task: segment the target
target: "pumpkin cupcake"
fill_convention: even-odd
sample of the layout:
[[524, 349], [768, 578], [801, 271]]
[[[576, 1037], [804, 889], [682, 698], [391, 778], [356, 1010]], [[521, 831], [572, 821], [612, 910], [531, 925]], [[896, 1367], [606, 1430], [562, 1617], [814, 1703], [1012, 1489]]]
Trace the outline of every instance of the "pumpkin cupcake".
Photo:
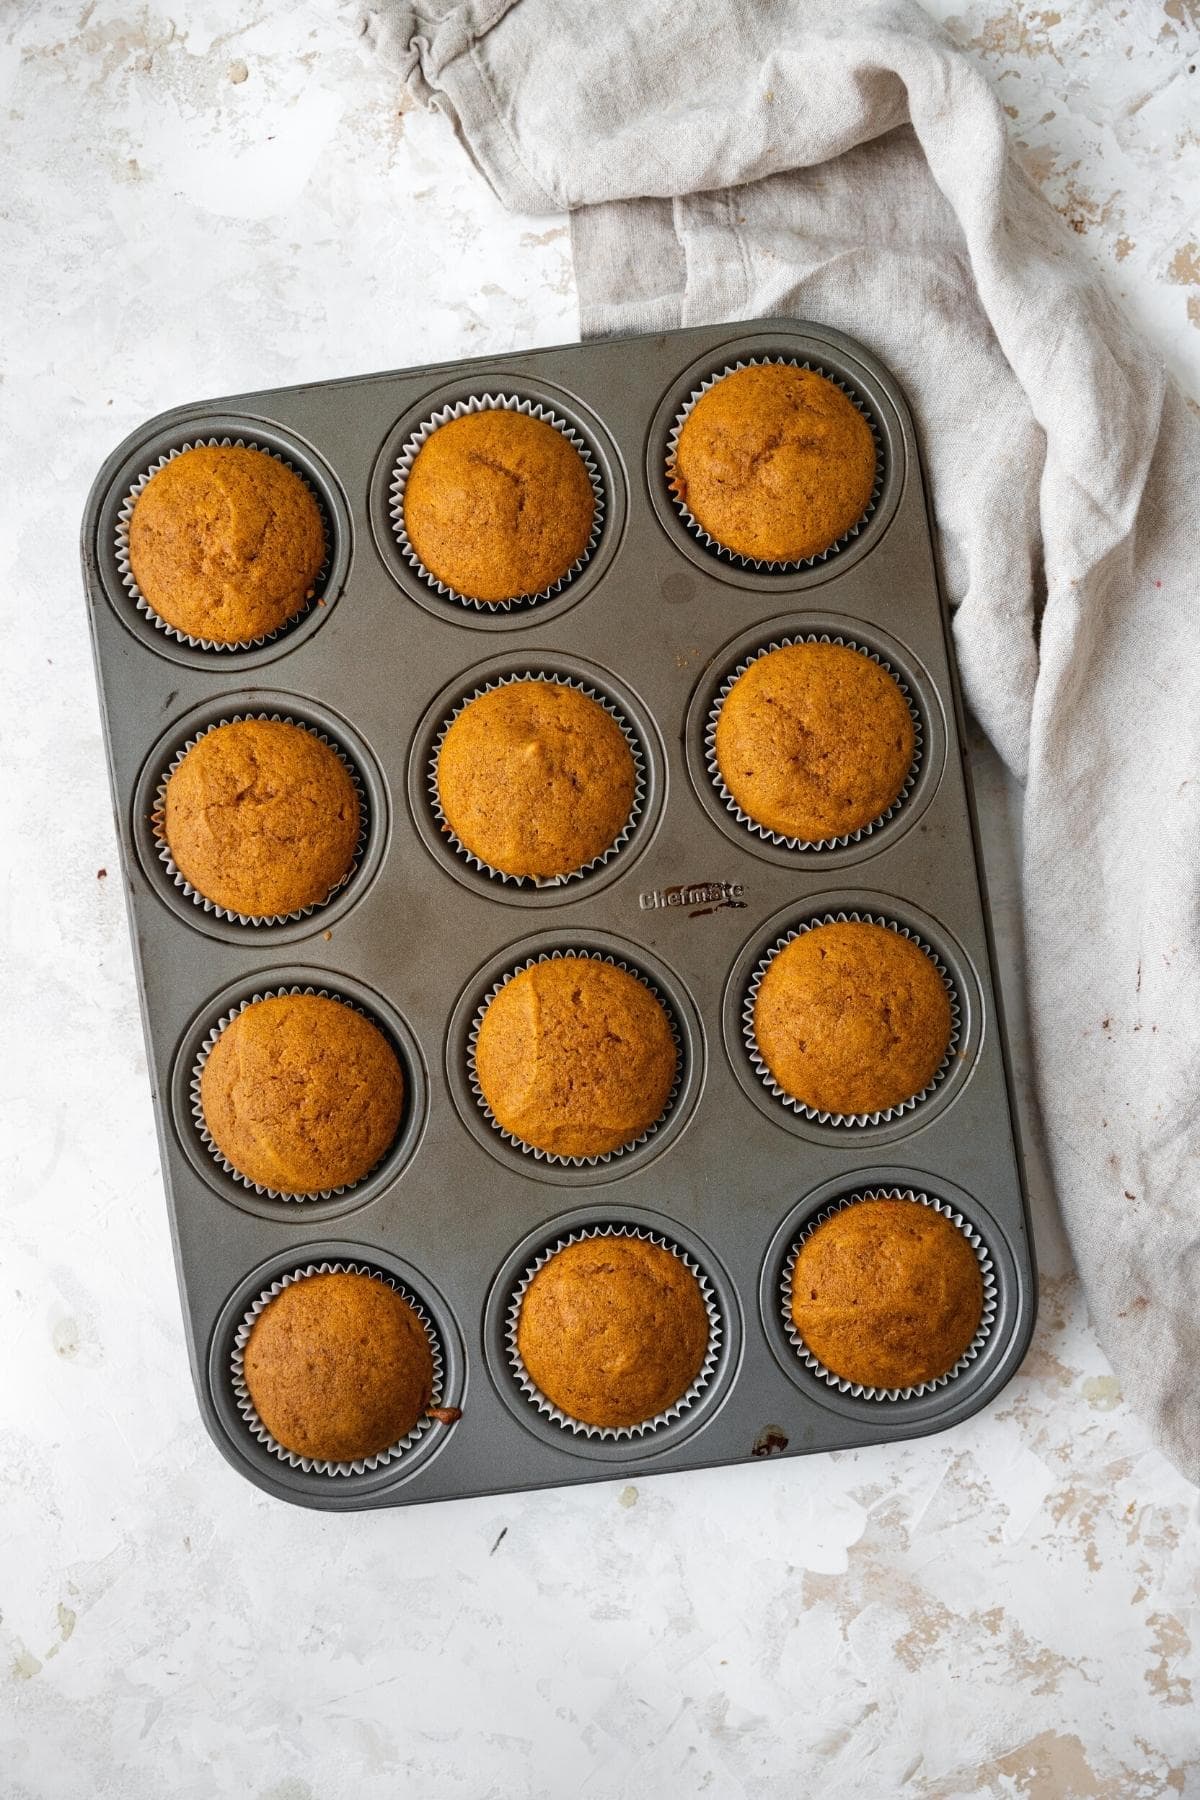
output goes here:
[[222, 1158], [248, 1182], [279, 1193], [303, 1196], [351, 1186], [372, 1171], [394, 1142], [404, 1113], [405, 1081], [397, 1055], [381, 1029], [345, 1002], [313, 994], [282, 994], [253, 1002], [237, 1014], [217, 1038], [201, 1069], [198, 1098], [204, 1129]]
[[518, 1357], [533, 1385], [568, 1418], [595, 1427], [621, 1429], [642, 1425], [674, 1407], [690, 1389], [706, 1362], [710, 1332], [709, 1314], [699, 1280], [679, 1255], [658, 1243], [624, 1235], [594, 1234], [556, 1250], [531, 1279], [520, 1300], [515, 1340]]
[[975, 1338], [983, 1316], [984, 1292], [979, 1259], [964, 1233], [947, 1216], [916, 1200], [869, 1194], [833, 1213], [802, 1242], [796, 1255], [791, 1278], [790, 1315], [794, 1328], [813, 1357], [839, 1379], [877, 1389], [904, 1389], [940, 1379], [953, 1369]]
[[564, 432], [544, 420], [504, 407], [463, 414], [437, 427], [424, 442], [411, 465], [402, 495], [403, 529], [413, 550], [428, 573], [467, 599], [497, 605], [535, 595], [559, 582], [588, 549], [595, 521], [596, 499], [586, 463]]
[[273, 634], [301, 612], [312, 595], [327, 553], [323, 517], [312, 491], [300, 477], [269, 452], [244, 447], [199, 445], [174, 456], [153, 474], [136, 499], [127, 531], [130, 571], [145, 602], [157, 616], [185, 636], [225, 645], [244, 645]]
[[834, 642], [801, 642], [774, 648], [755, 658], [733, 683], [719, 708], [712, 749], [720, 779], [740, 810], [757, 825], [786, 838], [812, 844], [849, 835], [880, 819], [903, 793], [913, 762], [916, 740], [913, 716], [897, 680], [868, 655]]
[[277, 719], [245, 718], [217, 725], [189, 749], [167, 779], [159, 828], [175, 867], [198, 895], [233, 914], [262, 919], [285, 917], [325, 902], [351, 873], [362, 828], [360, 795], [342, 757], [310, 729]]
[[945, 1060], [952, 1039], [953, 1015], [945, 981], [929, 952], [887, 925], [855, 920], [830, 920], [797, 934], [767, 965], [753, 1003], [753, 1032], [758, 1052], [771, 1078], [783, 1092], [813, 1112], [866, 1117], [913, 1100], [931, 1084]]
[[305, 1275], [287, 1284], [267, 1304], [254, 1322], [244, 1347], [242, 1377], [248, 1398], [267, 1432], [285, 1451], [320, 1462], [345, 1463], [374, 1456], [400, 1444], [424, 1417], [433, 1393], [434, 1363], [428, 1333], [413, 1306], [385, 1280], [356, 1270], [335, 1270]]
[[636, 768], [630, 744], [615, 718], [597, 701], [570, 685], [528, 677], [477, 694], [459, 712], [441, 742], [436, 765], [436, 796], [449, 829], [472, 855], [501, 874], [551, 881], [581, 870], [607, 852], [629, 824], [636, 788]]
[[785, 363], [751, 365], [723, 375], [695, 401], [679, 429], [667, 476], [676, 500], [717, 544], [736, 555], [770, 564], [794, 564], [823, 554], [864, 518], [874, 491], [877, 461], [874, 435], [865, 417], [842, 390], [821, 374]]
[[475, 1077], [484, 1102], [499, 1126], [522, 1144], [562, 1159], [599, 1157], [633, 1145], [663, 1116], [675, 1084], [679, 1059], [671, 1021], [663, 1005], [639, 978], [607, 961], [584, 955], [568, 955], [533, 963], [505, 982], [488, 1004], [478, 1029], [473, 1056]]

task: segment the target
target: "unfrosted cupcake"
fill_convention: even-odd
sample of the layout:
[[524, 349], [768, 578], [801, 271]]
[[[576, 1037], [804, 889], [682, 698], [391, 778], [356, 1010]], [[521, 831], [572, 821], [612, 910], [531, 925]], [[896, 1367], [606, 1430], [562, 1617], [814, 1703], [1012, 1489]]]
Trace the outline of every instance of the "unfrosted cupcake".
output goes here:
[[346, 1003], [316, 994], [282, 994], [254, 1002], [239, 1013], [216, 1039], [200, 1074], [199, 1100], [205, 1128], [222, 1156], [246, 1180], [279, 1193], [306, 1195], [354, 1185], [375, 1167], [394, 1142], [403, 1114], [405, 1083], [398, 1057], [380, 1028]]
[[601, 959], [570, 955], [532, 964], [505, 983], [489, 1003], [480, 1024], [474, 1056], [476, 1078], [485, 1103], [500, 1126], [525, 1145], [562, 1158], [585, 1158], [611, 1153], [635, 1143], [664, 1114], [676, 1079], [678, 1055], [670, 1019], [662, 1004], [637, 977]]
[[464, 414], [436, 428], [420, 448], [408, 474], [403, 496], [403, 521], [408, 540], [424, 567], [442, 583], [468, 598], [494, 604], [533, 595], [556, 584], [586, 552], [592, 534], [596, 507], [595, 495], [584, 459], [562, 431], [543, 420], [504, 407]]
[[666, 1412], [686, 1394], [706, 1361], [710, 1320], [698, 1280], [681, 1258], [665, 1247], [637, 1238], [595, 1234], [557, 1250], [533, 1277], [521, 1300], [516, 1336], [517, 1351], [534, 1385], [564, 1414], [584, 1424], [612, 1428], [633, 1427]]
[[351, 1462], [378, 1454], [401, 1442], [423, 1417], [431, 1401], [434, 1373], [432, 1352], [424, 1324], [408, 1301], [387, 1283], [366, 1273], [347, 1270], [313, 1273], [287, 1284], [266, 1306], [253, 1325], [243, 1352], [243, 1377], [250, 1400], [267, 1431], [286, 1451], [318, 1461]]
[[439, 803], [452, 832], [478, 860], [507, 875], [551, 880], [579, 870], [604, 854], [629, 823], [636, 785], [636, 769], [629, 743], [617, 722], [603, 706], [571, 686], [530, 678], [505, 684], [476, 696], [463, 708], [446, 733], [437, 759], [436, 782]]
[[670, 485], [677, 499], [714, 541], [733, 553], [768, 563], [796, 563], [827, 551], [866, 515], [876, 479], [876, 447], [869, 423], [844, 392], [822, 375], [787, 364], [751, 365], [725, 375], [701, 395], [681, 425], [669, 471]]
[[327, 555], [321, 510], [307, 484], [281, 461], [265, 451], [243, 447], [201, 445], [173, 457], [152, 476], [134, 504], [128, 532], [130, 570], [144, 599], [159, 617], [182, 634], [221, 644], [245, 644], [276, 632], [305, 607]]
[[754, 1037], [771, 1077], [784, 1092], [813, 1111], [841, 1115], [868, 1115], [898, 1106], [920, 1094], [933, 1079], [946, 1057], [952, 1034], [952, 1011], [945, 983], [932, 957], [919, 945], [886, 925], [847, 920], [822, 923], [798, 935], [769, 962], [756, 993], [753, 1015]]
[[869, 656], [830, 642], [804, 642], [777, 647], [756, 658], [733, 683], [720, 708], [713, 749], [721, 780], [742, 811], [758, 825], [787, 838], [813, 843], [854, 833], [883, 816], [903, 791], [913, 762], [916, 732], [909, 707], [896, 679]]
[[231, 913], [258, 918], [283, 917], [324, 902], [346, 877], [353, 863], [362, 825], [359, 794], [342, 758], [326, 743], [305, 728], [279, 720], [249, 718], [222, 724], [200, 737], [168, 778], [160, 828], [174, 865], [197, 893]]
[[915, 1200], [871, 1195], [832, 1214], [801, 1244], [792, 1269], [790, 1319], [812, 1355], [840, 1379], [870, 1387], [901, 1390], [941, 1378], [954, 1367], [973, 1340], [981, 1322], [984, 1298], [979, 1260], [963, 1232], [943, 1214]]

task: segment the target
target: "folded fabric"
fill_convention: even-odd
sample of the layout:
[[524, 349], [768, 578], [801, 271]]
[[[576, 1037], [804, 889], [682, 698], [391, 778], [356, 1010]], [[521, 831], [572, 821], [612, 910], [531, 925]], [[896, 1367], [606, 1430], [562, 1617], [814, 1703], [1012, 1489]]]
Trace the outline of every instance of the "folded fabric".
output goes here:
[[1065, 230], [1012, 158], [996, 97], [917, 5], [895, 0], [629, 0], [473, 0], [419, 5], [378, 3], [362, 27], [418, 99], [443, 110], [505, 205], [527, 214], [570, 209], [583, 335], [619, 333], [775, 314], [820, 320], [862, 339], [899, 376], [917, 416], [966, 698], [1001, 755], [1025, 784], [1023, 888], [1029, 1002], [1038, 1089], [1058, 1195], [1097, 1331], [1131, 1401], [1184, 1472], [1200, 1481], [1200, 568], [1200, 422], [1082, 263]]

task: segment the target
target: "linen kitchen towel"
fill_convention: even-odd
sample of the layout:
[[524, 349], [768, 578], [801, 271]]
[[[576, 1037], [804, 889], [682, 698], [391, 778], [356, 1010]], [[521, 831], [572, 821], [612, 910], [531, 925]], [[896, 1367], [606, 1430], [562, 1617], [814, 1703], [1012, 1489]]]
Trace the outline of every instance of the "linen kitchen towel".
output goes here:
[[438, 0], [376, 0], [361, 28], [419, 100], [442, 109], [506, 206], [524, 213], [570, 210], [583, 335], [614, 334], [777, 314], [824, 321], [865, 341], [898, 376], [917, 415], [967, 702], [1024, 787], [1023, 891], [1029, 1001], [1038, 1091], [1059, 1199], [1097, 1329], [1128, 1396], [1190, 1479], [1200, 1477], [1200, 422], [1084, 267], [1065, 230], [1009, 153], [1001, 108], [983, 79], [908, 0]]

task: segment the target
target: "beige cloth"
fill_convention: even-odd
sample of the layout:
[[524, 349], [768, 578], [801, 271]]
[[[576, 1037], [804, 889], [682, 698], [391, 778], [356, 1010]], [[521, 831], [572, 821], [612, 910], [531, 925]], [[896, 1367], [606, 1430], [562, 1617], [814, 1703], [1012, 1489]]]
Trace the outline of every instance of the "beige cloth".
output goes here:
[[996, 97], [914, 3], [877, 0], [430, 0], [418, 6], [380, 0], [363, 28], [418, 98], [443, 110], [503, 202], [525, 214], [570, 209], [585, 336], [780, 314], [818, 319], [864, 340], [900, 378], [918, 418], [967, 701], [1025, 790], [1023, 887], [1029, 997], [1039, 1093], [1058, 1195], [1098, 1332], [1128, 1395], [1180, 1468], [1200, 1481], [1200, 881], [1200, 637], [1197, 570], [1200, 423], [1082, 264], [1066, 232], [1012, 158]]

